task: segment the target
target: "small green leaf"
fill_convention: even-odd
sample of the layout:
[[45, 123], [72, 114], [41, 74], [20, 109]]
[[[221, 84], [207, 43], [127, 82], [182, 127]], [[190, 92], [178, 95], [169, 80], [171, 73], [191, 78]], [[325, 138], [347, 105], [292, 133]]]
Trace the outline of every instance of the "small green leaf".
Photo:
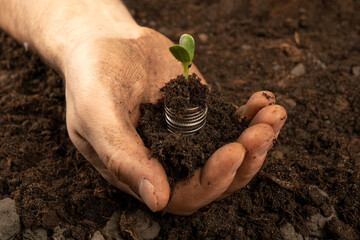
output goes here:
[[194, 54], [195, 46], [195, 42], [192, 36], [188, 34], [184, 34], [180, 37], [179, 44], [179, 45], [185, 48], [188, 52], [190, 56], [190, 61], [188, 62], [191, 62], [193, 58]]
[[173, 45], [175, 46], [171, 46], [169, 49], [173, 56], [179, 61], [183, 63], [185, 62], [190, 63], [191, 61], [191, 59], [188, 51], [183, 47], [179, 45]]

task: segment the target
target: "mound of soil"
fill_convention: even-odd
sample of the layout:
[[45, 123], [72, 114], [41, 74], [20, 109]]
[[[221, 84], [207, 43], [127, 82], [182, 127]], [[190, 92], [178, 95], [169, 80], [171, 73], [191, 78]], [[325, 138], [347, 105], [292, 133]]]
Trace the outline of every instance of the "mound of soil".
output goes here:
[[[150, 104], [142, 104], [141, 107], [142, 116], [139, 122], [138, 131], [145, 144], [151, 151], [152, 155], [161, 162], [167, 174], [171, 188], [175, 183], [184, 178], [190, 178], [196, 169], [203, 166], [209, 157], [218, 149], [227, 143], [234, 142], [240, 135], [242, 131], [246, 128], [246, 124], [233, 116], [236, 109], [234, 105], [223, 101], [221, 94], [217, 91], [209, 91], [207, 87], [201, 84], [199, 79], [196, 74], [192, 74], [187, 82], [183, 76], [179, 76], [166, 84], [161, 90], [165, 93], [164, 97], [160, 99], [156, 105]], [[195, 134], [190, 136], [185, 136], [178, 133], [170, 133], [167, 129], [164, 108], [165, 105], [177, 111], [180, 119], [182, 117], [180, 113], [187, 107], [208, 107], [208, 114], [205, 126]]]
[[[295, 0], [291, 1], [263, 0], [147, 1], [124, 1], [139, 24], [153, 28], [163, 33], [175, 42], [185, 32], [192, 34], [197, 42], [197, 52], [194, 61], [211, 87], [221, 92], [226, 100], [240, 106], [256, 91], [269, 90], [277, 96], [277, 102], [285, 107], [288, 113], [288, 120], [280, 134], [277, 143], [269, 154], [262, 169], [248, 186], [224, 200], [210, 204], [189, 217], [155, 214], [150, 215], [160, 223], [161, 229], [157, 239], [287, 239], [291, 235], [295, 239], [358, 239], [360, 232], [360, 94], [360, 3], [355, 0], [309, 1]], [[16, 201], [23, 229], [41, 227], [47, 230], [48, 237], [52, 236], [55, 226], [65, 229], [64, 236], [68, 239], [89, 239], [96, 230], [101, 230], [112, 213], [117, 209], [123, 214], [145, 206], [107, 184], [96, 171], [74, 148], [66, 133], [64, 87], [59, 76], [41, 62], [35, 54], [28, 52], [11, 38], [0, 32], [0, 199], [10, 197]], [[15, 238], [22, 239], [22, 232]], [[187, 6], [180, 9], [173, 6]]]
[[[209, 88], [201, 83], [201, 80], [195, 73], [191, 75], [190, 74], [187, 81], [182, 75], [177, 76], [177, 78], [170, 80], [160, 91], [165, 93], [164, 99], [159, 100], [164, 103], [168, 108], [172, 109], [173, 113], [176, 115], [184, 111], [185, 108], [200, 107], [205, 107], [209, 100], [209, 95], [210, 93]], [[183, 116], [177, 116], [177, 118], [181, 118]]]

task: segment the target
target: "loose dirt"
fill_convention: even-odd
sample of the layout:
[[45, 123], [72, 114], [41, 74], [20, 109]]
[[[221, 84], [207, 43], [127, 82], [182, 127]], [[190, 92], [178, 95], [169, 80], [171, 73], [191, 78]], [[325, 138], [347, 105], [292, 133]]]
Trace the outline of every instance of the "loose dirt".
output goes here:
[[[228, 143], [235, 142], [247, 125], [244, 121], [242, 122], [234, 116], [236, 108], [233, 104], [224, 102], [223, 98], [217, 90], [209, 91], [208, 87], [200, 83], [200, 79], [194, 74], [189, 77], [188, 83], [182, 75], [172, 80], [160, 90], [164, 93], [164, 97], [160, 99], [156, 105], [150, 104], [143, 104], [141, 107], [142, 117], [139, 122], [138, 131], [145, 144], [151, 151], [153, 156], [157, 158], [164, 167], [168, 177], [171, 188], [181, 179], [192, 177], [196, 169], [205, 165], [205, 163], [216, 150]], [[185, 136], [178, 133], [170, 133], [167, 129], [165, 118], [164, 106], [168, 106], [174, 110], [174, 114], [178, 113], [178, 118], [182, 118], [181, 114], [186, 107], [203, 107], [207, 106], [208, 112], [206, 123], [200, 130], [193, 135], [189, 136]]]
[[[285, 239], [284, 228], [302, 238], [315, 239], [356, 239], [360, 234], [359, 207], [360, 191], [360, 101], [359, 88], [360, 44], [360, 1], [300, 1], [227, 0], [191, 1], [150, 1], [140, 0], [136, 1], [125, 1], [138, 23], [156, 29], [175, 41], [185, 32], [194, 35], [197, 45], [194, 62], [212, 87], [222, 93], [227, 101], [239, 105], [244, 104], [251, 94], [260, 90], [271, 90], [277, 97], [277, 102], [287, 109], [288, 119], [262, 169], [248, 186], [224, 200], [210, 204], [188, 217], [157, 214], [151, 214], [161, 225], [158, 239]], [[73, 146], [66, 132], [64, 87], [60, 77], [40, 61], [35, 54], [28, 52], [7, 35], [0, 32], [0, 199], [10, 197], [16, 201], [23, 228], [46, 228], [50, 237], [56, 225], [65, 229], [64, 236], [69, 239], [88, 239], [97, 230], [101, 230], [113, 212], [118, 209], [125, 216], [128, 212], [145, 207], [132, 198], [111, 187], [78, 152]], [[312, 221], [333, 215], [332, 220], [325, 222], [319, 234]]]

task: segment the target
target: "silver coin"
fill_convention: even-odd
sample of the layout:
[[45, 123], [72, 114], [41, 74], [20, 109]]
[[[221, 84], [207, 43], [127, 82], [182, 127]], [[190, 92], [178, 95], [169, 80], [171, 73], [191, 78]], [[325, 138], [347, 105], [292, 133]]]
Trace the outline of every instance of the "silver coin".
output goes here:
[[184, 135], [192, 135], [199, 131], [206, 123], [208, 109], [207, 105], [203, 108], [200, 107], [186, 108], [181, 115], [182, 117], [181, 118], [177, 118], [171, 108], [169, 108], [165, 107], [165, 119], [167, 124], [167, 128], [169, 132], [175, 132], [180, 133]]

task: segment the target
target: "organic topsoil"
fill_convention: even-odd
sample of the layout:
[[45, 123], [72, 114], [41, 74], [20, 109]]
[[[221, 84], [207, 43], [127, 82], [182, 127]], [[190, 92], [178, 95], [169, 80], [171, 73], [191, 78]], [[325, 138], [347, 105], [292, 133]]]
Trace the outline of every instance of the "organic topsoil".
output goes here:
[[[205, 163], [215, 151], [224, 145], [231, 142], [235, 142], [242, 132], [246, 127], [246, 123], [234, 116], [236, 108], [233, 104], [225, 102], [219, 92], [215, 90], [210, 91], [207, 86], [203, 85], [199, 77], [195, 73], [187, 80], [181, 75], [167, 83], [160, 91], [164, 92], [164, 97], [159, 100], [156, 104], [142, 104], [140, 107], [142, 116], [139, 122], [138, 131], [145, 144], [151, 151], [152, 155], [160, 161], [166, 171], [171, 188], [181, 179], [192, 177], [196, 169], [205, 165]], [[197, 132], [189, 136], [175, 132], [173, 133], [169, 132], [165, 119], [165, 106], [171, 108], [176, 118], [181, 119], [184, 109], [193, 107], [208, 108], [208, 112], [205, 125]]]
[[[139, 24], [153, 28], [163, 33], [175, 42], [185, 32], [194, 35], [197, 44], [194, 62], [213, 89], [221, 93], [227, 102], [240, 106], [256, 91], [270, 90], [277, 96], [277, 102], [287, 109], [288, 119], [274, 147], [269, 153], [263, 167], [253, 180], [243, 189], [223, 200], [210, 204], [188, 217], [157, 213], [151, 215], [161, 224], [159, 239], [284, 239], [283, 226], [293, 226], [294, 239], [358, 239], [360, 232], [360, 186], [360, 43], [360, 2], [355, 0], [309, 1], [296, 0], [286, 1], [245, 0], [241, 1], [226, 0], [192, 1], [150, 1], [124, 1]], [[10, 197], [15, 200], [23, 229], [43, 227], [51, 237], [54, 227], [59, 226], [65, 230], [63, 234], [67, 239], [90, 239], [94, 232], [103, 228], [106, 222], [115, 210], [120, 210], [121, 217], [136, 209], [147, 209], [135, 199], [122, 193], [103, 180], [100, 175], [79, 153], [72, 144], [66, 132], [64, 86], [62, 80], [33, 53], [27, 51], [12, 38], [1, 32], [0, 37], [0, 199]], [[323, 225], [321, 235], [316, 238], [309, 222], [313, 216], [327, 217], [331, 215], [335, 216]], [[23, 239], [20, 233], [15, 239]]]

